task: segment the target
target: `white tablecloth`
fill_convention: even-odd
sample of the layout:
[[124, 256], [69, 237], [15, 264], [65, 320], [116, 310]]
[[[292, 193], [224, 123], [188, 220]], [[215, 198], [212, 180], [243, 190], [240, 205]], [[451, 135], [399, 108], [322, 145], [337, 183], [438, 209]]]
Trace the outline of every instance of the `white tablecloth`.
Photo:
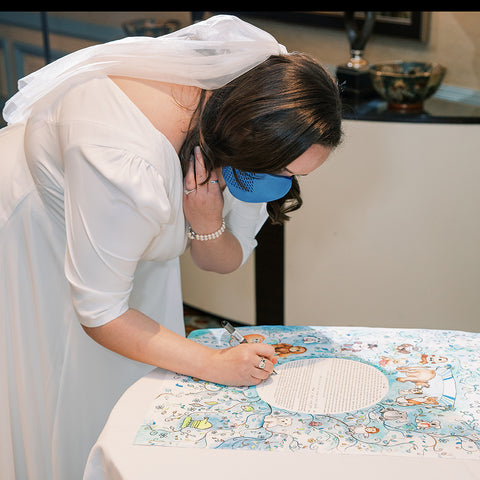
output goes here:
[[[172, 374], [160, 369], [155, 369], [127, 390], [114, 408], [100, 436], [91, 451], [86, 467], [84, 480], [149, 480], [153, 478], [196, 479], [244, 479], [248, 476], [276, 478], [295, 477], [306, 474], [326, 478], [369, 480], [376, 479], [403, 480], [410, 477], [443, 480], [480, 480], [480, 461], [477, 453], [470, 458], [434, 458], [422, 455], [388, 455], [296, 452], [286, 451], [252, 451], [241, 449], [188, 448], [180, 446], [151, 446], [134, 444], [140, 426], [144, 423], [146, 414], [152, 406], [152, 402], [163, 389]], [[395, 336], [395, 331], [379, 329], [362, 329], [390, 337]], [[416, 335], [423, 341], [422, 331], [412, 331]], [[477, 413], [476, 423], [480, 414], [480, 404]], [[400, 345], [404, 345], [403, 339], [399, 338]], [[349, 335], [356, 332], [351, 329]], [[443, 335], [447, 340], [450, 335]]]

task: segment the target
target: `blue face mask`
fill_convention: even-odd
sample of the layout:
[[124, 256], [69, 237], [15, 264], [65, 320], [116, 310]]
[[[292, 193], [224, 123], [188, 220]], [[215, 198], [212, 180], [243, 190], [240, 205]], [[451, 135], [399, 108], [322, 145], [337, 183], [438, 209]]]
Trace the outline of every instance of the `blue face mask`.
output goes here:
[[240, 184], [235, 177], [232, 167], [222, 167], [223, 176], [230, 193], [236, 198], [245, 202], [252, 203], [260, 203], [267, 202], [279, 199], [286, 195], [289, 191], [292, 185], [292, 177], [277, 175], [246, 172], [236, 169], [235, 172], [240, 182]]

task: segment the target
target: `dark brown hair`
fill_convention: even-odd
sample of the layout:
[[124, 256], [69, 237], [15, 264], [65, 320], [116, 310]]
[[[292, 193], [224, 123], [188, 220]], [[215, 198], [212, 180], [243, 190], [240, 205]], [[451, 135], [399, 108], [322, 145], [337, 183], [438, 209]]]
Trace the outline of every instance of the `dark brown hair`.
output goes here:
[[[206, 91], [202, 92], [199, 104], [180, 154], [184, 171], [195, 146], [200, 145], [207, 171], [224, 166], [230, 166], [241, 170], [260, 173], [278, 173], [302, 154], [313, 144], [334, 148], [341, 142], [341, 102], [337, 85], [330, 75], [316, 60], [304, 54], [273, 55], [264, 62], [219, 89], [213, 90], [207, 99]], [[294, 177], [291, 191], [281, 199], [268, 203], [268, 213], [274, 223], [281, 223], [288, 219], [287, 213], [299, 208], [302, 203], [298, 182]]]

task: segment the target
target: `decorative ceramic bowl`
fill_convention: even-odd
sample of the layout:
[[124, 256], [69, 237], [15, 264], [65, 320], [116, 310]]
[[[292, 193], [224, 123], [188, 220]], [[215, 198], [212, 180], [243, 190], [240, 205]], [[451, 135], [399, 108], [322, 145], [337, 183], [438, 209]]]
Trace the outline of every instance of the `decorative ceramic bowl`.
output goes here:
[[150, 18], [142, 19], [128, 21], [122, 24], [123, 29], [128, 36], [146, 36], [155, 37], [171, 33], [179, 29], [181, 24], [176, 20], [168, 20], [163, 23], [158, 23], [157, 20]]
[[423, 110], [423, 102], [434, 94], [440, 85], [446, 73], [446, 68], [437, 63], [421, 62], [406, 62], [401, 61], [390, 63], [371, 65], [369, 69], [371, 79], [374, 88], [380, 96], [387, 101], [389, 109], [415, 112]]

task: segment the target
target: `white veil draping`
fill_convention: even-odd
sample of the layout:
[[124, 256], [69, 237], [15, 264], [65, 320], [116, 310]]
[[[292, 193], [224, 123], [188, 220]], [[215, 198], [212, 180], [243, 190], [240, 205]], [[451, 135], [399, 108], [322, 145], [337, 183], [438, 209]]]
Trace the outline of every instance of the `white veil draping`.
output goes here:
[[222, 86], [267, 59], [272, 54], [287, 54], [285, 47], [277, 42], [272, 35], [234, 16], [226, 15], [217, 15], [164, 36], [155, 38], [147, 37], [131, 37], [85, 48], [67, 55], [19, 80], [17, 93], [7, 102], [3, 111], [4, 119], [10, 124], [24, 122], [28, 117], [32, 107], [40, 98], [56, 89], [60, 95], [77, 83], [93, 77], [109, 75], [121, 75], [196, 86], [206, 89], [214, 89]]

